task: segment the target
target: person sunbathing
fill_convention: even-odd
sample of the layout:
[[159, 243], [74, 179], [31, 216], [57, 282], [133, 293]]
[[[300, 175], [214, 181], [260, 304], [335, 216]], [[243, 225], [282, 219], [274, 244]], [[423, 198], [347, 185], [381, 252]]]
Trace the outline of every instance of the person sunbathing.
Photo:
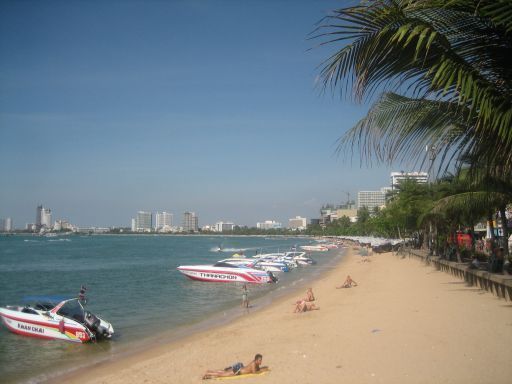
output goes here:
[[309, 302], [315, 301], [315, 297], [313, 293], [312, 288], [308, 288], [306, 292], [306, 296], [305, 297], [298, 300], [294, 303], [295, 305], [300, 303], [304, 301]]
[[295, 308], [294, 313], [298, 313], [315, 310], [319, 310], [320, 308], [315, 305], [314, 303], [305, 301], [306, 300], [301, 300], [303, 301], [298, 301]]
[[315, 297], [313, 293], [312, 288], [308, 288], [306, 294], [306, 298], [305, 296], [304, 301], [310, 302], [315, 301]]
[[337, 289], [344, 288], [350, 288], [353, 286], [357, 286], [358, 284], [348, 275], [344, 283], [340, 286], [336, 287]]
[[269, 370], [269, 367], [261, 367], [262, 359], [262, 354], [256, 354], [254, 360], [245, 366], [243, 363], [239, 362], [221, 370], [208, 370], [203, 376], [203, 380], [215, 378], [220, 377], [225, 377], [256, 373], [264, 372]]

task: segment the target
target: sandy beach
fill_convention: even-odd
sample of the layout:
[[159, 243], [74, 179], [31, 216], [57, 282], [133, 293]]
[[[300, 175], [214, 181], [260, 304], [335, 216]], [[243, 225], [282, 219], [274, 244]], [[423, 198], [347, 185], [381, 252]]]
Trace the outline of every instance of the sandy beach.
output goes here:
[[[463, 383], [509, 383], [512, 376], [511, 354], [512, 350], [512, 304], [473, 287], [467, 287], [463, 281], [412, 259], [401, 259], [389, 253], [372, 255], [369, 262], [362, 262], [356, 250], [350, 249], [343, 261], [312, 285], [320, 310], [303, 313], [293, 313], [295, 300], [305, 295], [304, 289], [275, 301], [267, 308], [249, 313], [226, 325], [211, 329], [173, 343], [161, 345], [115, 361], [107, 362], [64, 378], [59, 378], [59, 382], [86, 384], [157, 383], [202, 383], [202, 374], [208, 369], [222, 368], [238, 361], [249, 363], [257, 352], [263, 354], [263, 364], [271, 367], [271, 372], [261, 376], [236, 379], [249, 383]], [[334, 289], [344, 281], [348, 273], [360, 285], [349, 289]]]

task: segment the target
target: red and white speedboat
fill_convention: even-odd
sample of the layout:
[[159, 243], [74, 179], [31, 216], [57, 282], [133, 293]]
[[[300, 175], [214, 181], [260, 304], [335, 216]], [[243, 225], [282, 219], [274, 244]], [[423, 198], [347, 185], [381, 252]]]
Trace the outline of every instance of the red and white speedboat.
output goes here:
[[110, 339], [114, 331], [112, 325], [83, 308], [84, 299], [75, 298], [62, 301], [56, 305], [46, 302], [41, 302], [32, 306], [12, 306], [0, 307], [0, 317], [9, 330], [17, 334], [33, 337], [47, 339], [56, 339], [82, 343], [93, 341], [103, 338]]
[[219, 262], [213, 265], [205, 265], [179, 266], [177, 269], [184, 275], [193, 280], [208, 282], [235, 282], [259, 284], [272, 283], [277, 282], [277, 278], [270, 272], [243, 266], [238, 266], [223, 262]]

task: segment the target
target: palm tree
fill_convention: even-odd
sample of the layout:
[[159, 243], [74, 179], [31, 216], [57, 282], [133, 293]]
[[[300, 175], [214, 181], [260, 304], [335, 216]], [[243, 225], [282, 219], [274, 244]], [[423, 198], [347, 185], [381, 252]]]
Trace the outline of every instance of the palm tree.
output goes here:
[[320, 77], [325, 88], [339, 89], [342, 95], [349, 95], [360, 101], [380, 93], [366, 117], [341, 138], [339, 148], [360, 146], [363, 157], [370, 159], [374, 156], [381, 161], [412, 159], [426, 161], [426, 155], [423, 149], [426, 145], [436, 148], [440, 165], [462, 164], [461, 159], [476, 158], [486, 160], [486, 169], [493, 171], [498, 164], [503, 172], [512, 176], [512, 70], [508, 60], [512, 52], [512, 2], [496, 0], [450, 0], [376, 0], [333, 11], [317, 29], [315, 37], [322, 39], [321, 45], [345, 44], [323, 63]]
[[508, 238], [509, 234], [507, 224], [506, 214], [505, 213], [507, 204], [512, 203], [512, 179], [495, 176], [491, 176], [486, 172], [474, 172], [470, 174], [466, 168], [454, 176], [449, 184], [449, 188], [443, 192], [444, 196], [435, 202], [432, 212], [438, 214], [444, 213], [444, 215], [452, 218], [464, 216], [467, 223], [476, 222], [482, 217], [486, 217], [488, 221], [492, 222], [494, 212], [498, 211], [502, 225], [505, 254], [509, 255], [508, 242]]

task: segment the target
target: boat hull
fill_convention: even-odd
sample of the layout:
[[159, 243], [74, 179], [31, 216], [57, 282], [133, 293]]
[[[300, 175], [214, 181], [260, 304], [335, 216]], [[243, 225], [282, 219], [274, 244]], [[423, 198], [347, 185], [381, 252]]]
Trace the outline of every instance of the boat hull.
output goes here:
[[46, 339], [56, 339], [79, 343], [87, 342], [91, 340], [91, 336], [89, 331], [85, 327], [78, 323], [68, 319], [58, 320], [50, 318], [46, 319], [43, 315], [35, 314], [29, 314], [18, 311], [5, 308], [0, 308], [0, 317], [7, 328], [12, 332], [20, 335], [37, 338]]
[[188, 266], [181, 266], [177, 268], [184, 275], [193, 280], [207, 282], [223, 282], [221, 283], [235, 282], [257, 284], [264, 284], [273, 282], [269, 275], [265, 272], [247, 268], [238, 268], [218, 270], [212, 267]]

